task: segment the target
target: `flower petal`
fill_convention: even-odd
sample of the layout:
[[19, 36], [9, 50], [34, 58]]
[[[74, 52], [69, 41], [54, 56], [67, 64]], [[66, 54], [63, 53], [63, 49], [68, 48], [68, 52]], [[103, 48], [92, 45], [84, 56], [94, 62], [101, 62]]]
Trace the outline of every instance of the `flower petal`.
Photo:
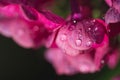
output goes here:
[[120, 14], [116, 9], [112, 8], [110, 8], [105, 15], [105, 21], [107, 24], [112, 23], [120, 22]]
[[107, 57], [108, 59], [107, 63], [108, 65], [111, 69], [115, 68], [118, 62], [120, 57], [119, 58], [119, 53], [117, 49], [115, 50], [113, 50], [110, 54], [109, 53]]
[[58, 48], [51, 48], [47, 50], [45, 54], [46, 59], [51, 63], [56, 70], [57, 73], [61, 75], [61, 74], [72, 75], [76, 73], [92, 73], [96, 71], [96, 67], [90, 54], [89, 53], [81, 54], [77, 56], [71, 56], [67, 55]]
[[44, 11], [38, 12], [36, 10], [29, 6], [24, 6], [24, 7], [20, 5], [6, 5], [8, 6], [0, 7], [0, 12], [1, 10], [0, 15], [1, 13], [0, 22], [0, 27], [1, 25], [0, 30], [1, 32], [0, 33], [4, 35], [5, 36], [11, 37], [12, 38], [20, 45], [25, 48], [34, 48], [39, 47], [39, 46], [44, 44], [45, 40], [50, 34], [49, 35], [49, 31], [50, 33], [54, 31], [60, 27], [62, 27], [59, 25], [63, 25], [62, 24], [64, 20], [63, 20], [57, 16], [52, 13], [48, 11]]
[[112, 0], [105, 0], [108, 5], [111, 6], [112, 6]]

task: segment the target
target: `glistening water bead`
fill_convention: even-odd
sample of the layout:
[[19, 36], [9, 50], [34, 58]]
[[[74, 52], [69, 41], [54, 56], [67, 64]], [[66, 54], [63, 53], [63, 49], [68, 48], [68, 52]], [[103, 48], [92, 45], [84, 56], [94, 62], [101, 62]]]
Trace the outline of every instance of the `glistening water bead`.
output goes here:
[[81, 39], [77, 39], [75, 42], [76, 44], [76, 46], [80, 46], [82, 44], [82, 40]]
[[66, 40], [67, 36], [68, 35], [63, 34], [61, 35], [61, 39], [62, 41]]

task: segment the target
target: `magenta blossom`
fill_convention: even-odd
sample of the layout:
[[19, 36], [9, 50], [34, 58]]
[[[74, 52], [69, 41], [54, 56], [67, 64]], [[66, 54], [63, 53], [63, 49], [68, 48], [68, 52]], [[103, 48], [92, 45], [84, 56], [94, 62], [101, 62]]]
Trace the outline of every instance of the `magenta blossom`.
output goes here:
[[56, 43], [58, 46], [60, 48], [66, 52], [67, 53], [71, 55], [76, 55], [83, 52], [81, 51], [83, 50], [87, 50], [91, 48], [102, 46], [104, 44], [102, 43], [105, 39], [105, 33], [106, 33], [105, 29], [106, 29], [100, 20], [88, 19], [83, 19], [85, 20], [78, 21], [74, 23], [71, 21], [66, 23], [59, 31], [56, 39]]
[[[82, 51], [91, 49], [92, 48], [96, 48], [101, 46], [109, 42], [108, 38], [107, 37], [107, 28], [105, 24], [102, 20], [98, 19], [95, 19], [89, 18], [85, 16], [84, 17], [84, 13], [82, 13], [82, 8], [81, 10], [82, 6], [80, 9], [77, 7], [76, 7], [75, 6], [78, 5], [74, 2], [71, 2], [72, 8], [70, 9], [72, 9], [72, 14], [70, 18], [63, 24], [62, 24], [60, 28], [54, 32], [49, 40], [50, 45], [48, 46], [52, 46], [52, 44], [56, 45], [66, 53], [70, 55], [76, 55], [80, 53], [82, 53]], [[76, 9], [73, 9], [74, 7]]]
[[109, 68], [114, 69], [116, 66], [119, 60], [120, 56], [118, 49], [110, 49], [109, 52], [109, 54], [107, 54], [106, 59], [107, 63], [109, 67]]
[[84, 73], [88, 73], [88, 72], [92, 73], [96, 71], [97, 70], [93, 60], [89, 53], [80, 54], [77, 56], [70, 56], [61, 51], [59, 48], [52, 48], [48, 50], [47, 51], [45, 56], [47, 60], [51, 63], [52, 63], [56, 70], [58, 74], [65, 74], [69, 75], [81, 72]]
[[105, 16], [105, 22], [106, 22], [108, 27], [110, 30], [109, 29], [109, 34], [110, 38], [112, 38], [119, 34], [120, 32], [119, 26], [120, 24], [120, 0], [106, 0], [106, 2], [110, 7], [106, 13]]
[[82, 14], [82, 10], [78, 8], [75, 8], [75, 4], [77, 7], [77, 3], [73, 2], [71, 3], [73, 9], [74, 7], [74, 9], [70, 18], [56, 31], [51, 36], [51, 38], [49, 38], [49, 46], [53, 47], [55, 48], [48, 49], [48, 50], [45, 55], [47, 60], [51, 63], [52, 63], [56, 70], [58, 74], [66, 74], [68, 75], [77, 73], [81, 72], [82, 73], [92, 73], [100, 70], [102, 67], [104, 63], [108, 63], [108, 66], [111, 68], [115, 67], [118, 57], [118, 52], [113, 50], [113, 51], [110, 50], [112, 50], [109, 46], [108, 30], [109, 30], [106, 25], [102, 20], [98, 19], [94, 19], [83, 16], [85, 14]]
[[[61, 75], [65, 74], [68, 75], [72, 75], [78, 73], [93, 73], [100, 70], [106, 62], [110, 68], [114, 68], [115, 67], [117, 63], [116, 63], [118, 60], [117, 61], [118, 57], [118, 51], [111, 52], [107, 52], [110, 50], [107, 48], [104, 47], [106, 46], [99, 48], [95, 50], [96, 49], [92, 49], [88, 51], [83, 51], [85, 52], [76, 56], [71, 56], [64, 53], [63, 51], [58, 48], [54, 48], [48, 49], [45, 55], [46, 59], [51, 63], [52, 63], [52, 64], [55, 69], [57, 73], [57, 74]], [[104, 51], [105, 49], [106, 51], [106, 52]], [[104, 53], [106, 54], [103, 54]]]
[[[109, 36], [111, 40], [114, 40], [112, 39], [116, 38], [116, 37], [120, 32], [120, 28], [119, 30], [120, 24], [120, 0], [105, 0], [106, 2], [110, 7], [108, 11], [106, 12], [105, 17], [105, 21], [107, 24], [108, 29], [109, 27]], [[119, 43], [118, 39], [115, 39], [118, 41], [115, 41], [115, 43], [112, 42], [114, 41], [110, 41], [113, 43], [110, 43], [110, 44], [115, 44], [111, 46], [111, 45], [110, 46], [110, 51], [109, 49], [110, 53], [112, 52], [112, 54], [107, 54], [109, 55], [107, 57], [111, 59], [108, 60], [108, 64], [110, 68], [114, 68], [115, 67], [117, 63], [119, 58], [119, 54], [118, 47], [116, 46], [120, 45], [117, 43]]]
[[120, 0], [106, 0], [107, 4], [111, 7], [110, 8], [106, 13], [105, 16], [105, 20], [107, 24], [112, 23], [120, 22]]
[[[49, 49], [48, 49], [45, 55], [46, 59], [54, 66], [58, 74], [64, 74], [71, 75], [77, 73], [93, 73], [100, 70], [103, 66], [103, 65], [108, 64], [108, 65], [112, 70], [116, 65], [118, 61], [119, 57], [119, 55], [118, 48], [114, 48], [114, 47], [109, 45], [109, 42], [108, 33], [111, 28], [108, 28], [108, 27], [102, 20], [98, 19], [94, 19], [86, 17], [82, 13], [82, 9], [81, 9], [74, 7], [78, 5], [76, 4], [78, 3], [72, 2], [72, 9], [75, 9], [73, 10], [72, 11], [71, 18], [67, 19], [67, 21], [56, 31], [51, 36], [51, 38], [49, 38], [49, 46], [54, 47]], [[110, 33], [112, 34], [112, 30]]]
[[111, 7], [116, 8], [114, 9], [118, 10], [119, 13], [120, 11], [120, 0], [105, 0], [107, 4]]
[[0, 33], [3, 35], [11, 38], [21, 46], [25, 48], [37, 48], [43, 45], [50, 49], [48, 49], [45, 55], [47, 60], [51, 63], [52, 63], [56, 70], [58, 74], [67, 74], [67, 75], [81, 72], [82, 73], [92, 73], [98, 71], [102, 68], [103, 64], [106, 63], [108, 64], [110, 68], [114, 68], [117, 62], [118, 58], [118, 53], [117, 48], [113, 48], [109, 45], [109, 41], [108, 32], [110, 28], [107, 27], [107, 26], [102, 20], [98, 19], [93, 19], [89, 14], [90, 10], [89, 7], [83, 6], [79, 6], [76, 1], [77, 0], [70, 0], [71, 4], [71, 14], [67, 20], [65, 20], [58, 16], [44, 9], [40, 10], [31, 5], [27, 3], [27, 5], [23, 3], [19, 3], [12, 1], [14, 2], [9, 3], [9, 0], [8, 1], [8, 3], [7, 3], [3, 1], [1, 2], [6, 4], [0, 7]]
[[46, 39], [51, 32], [50, 30], [53, 30], [59, 26], [64, 20], [61, 19], [63, 18], [60, 18], [48, 11], [41, 11], [41, 13], [36, 11], [36, 10], [29, 6], [19, 5], [6, 5], [8, 6], [0, 7], [0, 12], [1, 10], [0, 15], [1, 13], [0, 20], [0, 33], [4, 35], [5, 36], [13, 38], [17, 43], [23, 47], [28, 48], [35, 48], [41, 46], [39, 45], [43, 45]]
[[68, 55], [69, 53], [66, 54], [66, 52], [57, 47], [55, 48], [51, 48], [47, 50], [45, 56], [48, 61], [52, 64], [55, 69], [57, 73], [57, 74], [61, 75], [65, 74], [66, 75], [72, 75], [78, 73], [93, 73], [97, 71], [100, 71], [102, 67], [106, 64], [108, 64], [109, 68], [113, 69], [117, 65], [119, 57], [120, 56], [117, 48], [110, 47], [108, 42], [108, 38], [107, 35], [104, 41], [102, 46], [88, 49], [89, 50], [81, 50], [81, 53], [77, 54], [76, 56], [70, 55]]

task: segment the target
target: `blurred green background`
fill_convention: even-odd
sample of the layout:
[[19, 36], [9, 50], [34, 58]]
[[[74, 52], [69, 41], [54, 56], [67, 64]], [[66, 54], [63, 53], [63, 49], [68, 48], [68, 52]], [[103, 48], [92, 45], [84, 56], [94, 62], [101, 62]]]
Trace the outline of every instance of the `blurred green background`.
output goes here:
[[[68, 76], [62, 75], [60, 76], [56, 74], [54, 69], [53, 69], [52, 65], [47, 62], [44, 58], [44, 54], [45, 48], [41, 48], [37, 50], [27, 49], [25, 49], [19, 46], [11, 39], [6, 38], [0, 35], [0, 80], [10, 80], [8, 79], [15, 80], [108, 80], [115, 75], [120, 74], [120, 62], [114, 70], [110, 70], [106, 65], [100, 72], [97, 72], [93, 74], [77, 74], [72, 76]], [[108, 8], [108, 7], [104, 1], [105, 0], [91, 0], [92, 7], [93, 9], [92, 14], [94, 18], [103, 18], [103, 16], [107, 10]], [[55, 5], [51, 7], [51, 10], [55, 13], [65, 18], [69, 13], [70, 11], [68, 0], [56, 0], [56, 1]]]

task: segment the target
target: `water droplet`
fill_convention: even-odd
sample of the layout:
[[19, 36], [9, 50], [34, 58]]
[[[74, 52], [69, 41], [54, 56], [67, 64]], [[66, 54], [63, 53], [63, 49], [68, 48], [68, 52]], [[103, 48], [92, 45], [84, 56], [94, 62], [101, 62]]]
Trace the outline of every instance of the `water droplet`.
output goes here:
[[93, 22], [97, 21], [95, 20], [95, 19], [91, 21]]
[[66, 40], [67, 37], [64, 33], [62, 36], [61, 34], [61, 39], [62, 41]]
[[92, 45], [92, 41], [88, 41], [86, 44], [87, 47], [91, 47]]
[[73, 20], [73, 23], [77, 23], [77, 21], [75, 20]]
[[99, 28], [95, 27], [95, 31], [99, 30], [97, 29]]
[[75, 41], [76, 45], [79, 46], [80, 46], [82, 42], [83, 41], [79, 39]]
[[101, 64], [104, 64], [106, 62], [103, 60], [101, 60]]
[[88, 30], [90, 31], [91, 29], [89, 26]]

